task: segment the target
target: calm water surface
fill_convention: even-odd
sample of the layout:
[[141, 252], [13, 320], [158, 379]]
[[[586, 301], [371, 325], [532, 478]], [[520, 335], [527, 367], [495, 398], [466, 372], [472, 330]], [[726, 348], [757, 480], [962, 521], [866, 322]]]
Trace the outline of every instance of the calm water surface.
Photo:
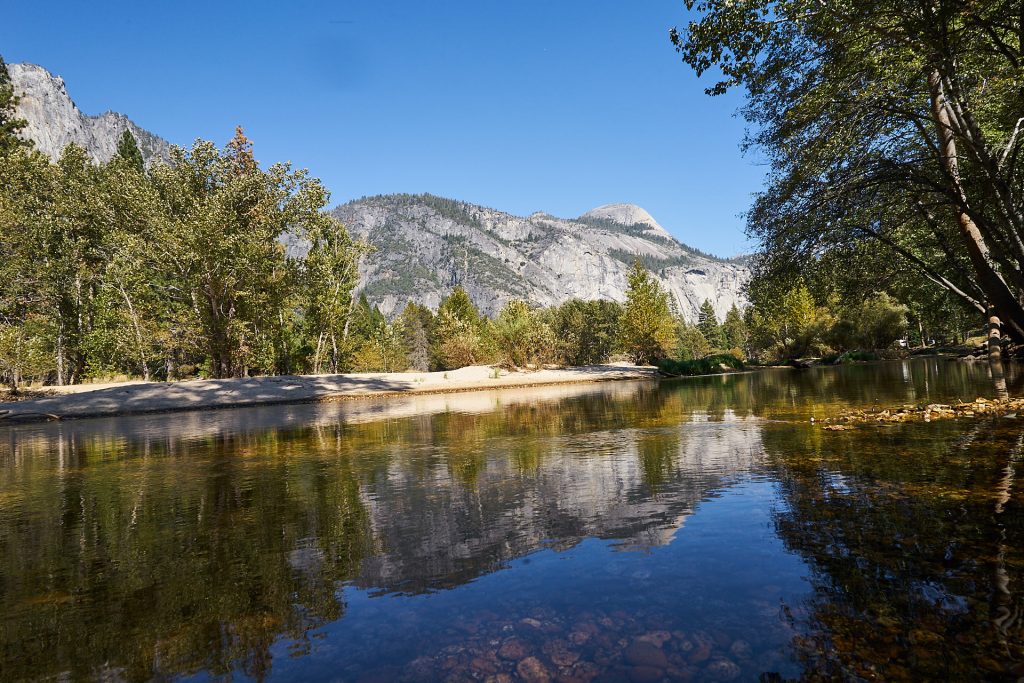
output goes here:
[[[775, 371], [657, 383], [628, 383], [0, 427], [0, 680], [570, 681], [1015, 680], [1024, 675], [1024, 494], [1016, 478], [1024, 443], [1024, 418], [871, 427], [833, 434], [809, 423], [848, 407], [970, 399], [995, 393], [985, 364], [924, 360], [805, 371]], [[1010, 392], [1021, 393], [1024, 374], [1010, 370]]]

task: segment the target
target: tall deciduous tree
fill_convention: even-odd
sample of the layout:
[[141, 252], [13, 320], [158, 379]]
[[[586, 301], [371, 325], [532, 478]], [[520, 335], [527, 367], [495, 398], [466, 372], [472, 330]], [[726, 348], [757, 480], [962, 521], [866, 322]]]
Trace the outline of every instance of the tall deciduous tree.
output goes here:
[[[254, 161], [251, 144], [240, 130], [222, 153], [211, 142], [197, 141], [189, 151], [172, 149], [172, 164], [156, 166], [150, 174], [168, 217], [154, 243], [154, 255], [176, 285], [168, 293], [193, 312], [210, 375], [220, 377], [244, 375], [252, 368], [267, 372], [284, 371], [288, 328], [284, 322], [298, 302], [294, 297], [298, 272], [288, 258], [282, 240], [289, 233], [311, 233], [316, 241], [327, 242], [322, 233], [341, 228], [326, 225], [329, 219], [323, 211], [329, 196], [321, 184], [303, 170], [295, 171], [287, 164], [275, 164], [264, 170]], [[343, 280], [345, 267], [342, 263], [338, 277]]]
[[744, 115], [753, 124], [750, 143], [758, 146], [771, 162], [770, 184], [750, 212], [749, 231], [764, 244], [760, 270], [812, 267], [822, 254], [834, 249], [853, 250], [865, 240], [889, 254], [886, 269], [913, 268], [923, 280], [944, 289], [981, 314], [992, 303], [1010, 334], [1024, 342], [1024, 203], [1024, 174], [1019, 171], [1024, 122], [1024, 19], [1019, 2], [1007, 0], [875, 0], [868, 2], [801, 0], [685, 0], [697, 16], [684, 31], [672, 30], [671, 38], [687, 62], [700, 74], [716, 68], [723, 77], [707, 91], [714, 95], [741, 86], [749, 96]]
[[350, 347], [347, 343], [347, 336], [353, 310], [353, 291], [358, 282], [358, 259], [369, 249], [365, 244], [354, 242], [341, 224], [326, 215], [309, 226], [305, 234], [311, 245], [304, 262], [305, 276], [305, 311], [308, 333], [313, 340], [314, 350], [312, 361], [313, 371], [319, 373], [325, 370], [336, 373], [345, 369], [347, 353]]

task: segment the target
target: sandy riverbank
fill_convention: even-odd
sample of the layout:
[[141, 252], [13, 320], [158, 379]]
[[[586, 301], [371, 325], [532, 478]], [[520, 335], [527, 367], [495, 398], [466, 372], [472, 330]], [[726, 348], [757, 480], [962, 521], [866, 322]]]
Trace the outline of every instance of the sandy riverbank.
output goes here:
[[522, 372], [500, 370], [495, 377], [495, 369], [487, 366], [474, 366], [446, 372], [372, 373], [264, 377], [216, 380], [197, 380], [167, 383], [161, 382], [133, 382], [49, 388], [52, 395], [15, 402], [0, 402], [0, 423], [112, 416], [183, 410], [201, 410], [259, 405], [353, 399], [394, 395], [472, 391], [531, 386], [624, 380], [651, 379], [657, 377], [655, 368], [624, 365], [602, 365], [583, 367]]

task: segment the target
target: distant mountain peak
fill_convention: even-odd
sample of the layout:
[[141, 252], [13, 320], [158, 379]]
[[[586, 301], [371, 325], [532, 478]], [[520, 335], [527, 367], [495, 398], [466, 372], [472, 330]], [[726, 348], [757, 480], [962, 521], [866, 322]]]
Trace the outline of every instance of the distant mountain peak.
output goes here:
[[584, 219], [608, 220], [625, 226], [642, 225], [649, 226], [652, 233], [669, 238], [673, 237], [647, 211], [638, 205], [625, 203], [618, 203], [600, 206], [585, 213], [579, 218]]
[[169, 160], [169, 143], [137, 125], [123, 114], [110, 111], [92, 117], [81, 112], [68, 93], [64, 80], [41, 66], [27, 63], [7, 64], [15, 94], [20, 98], [16, 113], [28, 123], [22, 135], [34, 143], [35, 148], [54, 159], [58, 158], [66, 146], [73, 143], [83, 148], [97, 162], [107, 162], [116, 153], [117, 145], [125, 129], [130, 130], [135, 137], [144, 159], [148, 163], [155, 159]]

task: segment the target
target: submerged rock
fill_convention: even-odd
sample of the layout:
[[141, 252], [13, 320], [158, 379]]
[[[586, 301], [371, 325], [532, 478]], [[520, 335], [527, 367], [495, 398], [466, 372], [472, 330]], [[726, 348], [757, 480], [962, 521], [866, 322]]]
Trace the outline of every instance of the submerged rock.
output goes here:
[[517, 674], [525, 681], [529, 683], [548, 683], [551, 679], [551, 674], [547, 667], [536, 657], [529, 657], [519, 662], [516, 668]]
[[740, 676], [742, 672], [740, 668], [735, 662], [723, 657], [719, 657], [711, 660], [708, 665], [704, 668], [704, 676], [713, 681], [730, 681], [734, 680]]
[[497, 655], [503, 659], [513, 661], [517, 661], [521, 660], [527, 656], [528, 650], [525, 644], [517, 638], [511, 638], [503, 643], [499, 649]]
[[668, 659], [661, 648], [648, 641], [636, 640], [624, 652], [624, 657], [627, 662], [635, 666], [648, 667], [654, 667], [660, 669], [666, 669], [669, 665]]

